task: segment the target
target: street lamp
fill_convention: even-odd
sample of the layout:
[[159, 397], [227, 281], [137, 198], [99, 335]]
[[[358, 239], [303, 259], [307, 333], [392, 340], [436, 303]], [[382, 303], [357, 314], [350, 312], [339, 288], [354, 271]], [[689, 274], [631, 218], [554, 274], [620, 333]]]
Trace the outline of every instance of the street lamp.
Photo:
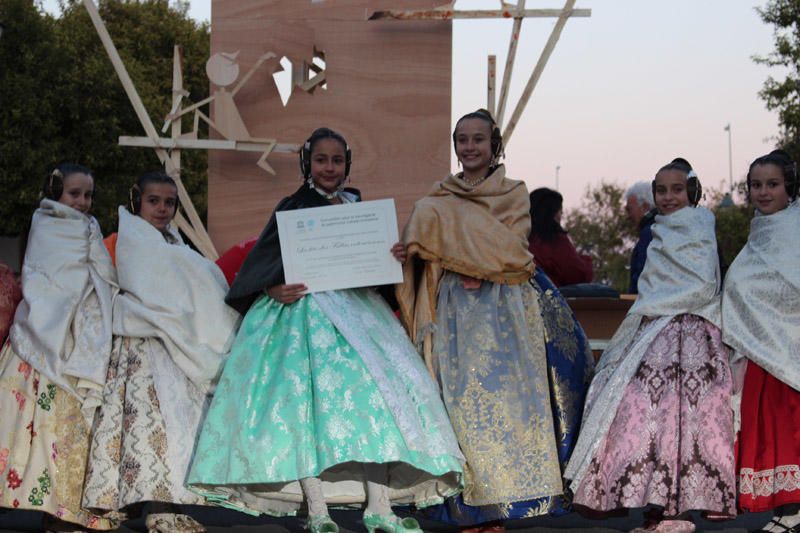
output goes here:
[[724, 128], [724, 131], [728, 132], [729, 164], [729, 192], [731, 193], [733, 192], [732, 169], [732, 151], [731, 130], [731, 126], [729, 122]]
[[555, 188], [558, 192], [559, 188], [559, 177], [560, 165], [556, 165], [555, 170]]

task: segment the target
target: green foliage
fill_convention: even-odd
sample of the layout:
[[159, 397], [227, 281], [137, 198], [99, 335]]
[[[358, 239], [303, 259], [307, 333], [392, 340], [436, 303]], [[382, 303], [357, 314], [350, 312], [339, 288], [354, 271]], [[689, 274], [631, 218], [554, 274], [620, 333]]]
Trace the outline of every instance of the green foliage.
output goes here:
[[735, 205], [730, 207], [717, 207], [713, 210], [716, 220], [716, 233], [718, 248], [721, 254], [724, 265], [729, 266], [747, 242], [749, 234], [750, 222], [753, 216], [753, 208], [747, 205]]
[[602, 181], [598, 186], [587, 186], [580, 209], [569, 210], [565, 215], [565, 227], [578, 250], [592, 256], [594, 271], [594, 281], [606, 284], [622, 292], [627, 292], [629, 281], [629, 272], [628, 268], [631, 251], [637, 237], [635, 230], [625, 216], [623, 197], [625, 188], [615, 183]]
[[[44, 178], [52, 167], [62, 161], [78, 162], [93, 169], [96, 179], [96, 194], [93, 212], [106, 233], [116, 229], [116, 207], [127, 202], [128, 190], [140, 173], [160, 167], [159, 162], [152, 149], [122, 147], [117, 144], [120, 135], [145, 135], [142, 128], [82, 3], [76, 0], [67, 1], [61, 18], [56, 19], [39, 11], [30, 0], [3, 0], [0, 4], [0, 17], [6, 27], [0, 42], [0, 149], [0, 186], [15, 193], [0, 199], [0, 234], [16, 234], [27, 225]], [[152, 120], [158, 130], [171, 106], [173, 44], [182, 45], [184, 57], [184, 86], [193, 102], [208, 96], [208, 81], [203, 70], [209, 51], [209, 27], [205, 24], [199, 25], [182, 13], [171, 8], [166, 0], [145, 0], [136, 2], [105, 0], [100, 3], [99, 11]], [[200, 213], [206, 212], [206, 152], [186, 150], [182, 155], [182, 179]]]
[[3, 0], [0, 4], [0, 21], [5, 25], [0, 42], [0, 185], [5, 194], [0, 195], [0, 234], [10, 235], [20, 233], [28, 223], [46, 174], [45, 168], [60, 158], [60, 127], [52, 118], [59, 110], [60, 104], [53, 88], [57, 83], [51, 73], [59, 72], [63, 57], [54, 40], [56, 21], [50, 16], [40, 13], [30, 0]]
[[740, 181], [734, 187], [735, 192], [732, 198], [733, 205], [721, 206], [725, 194], [722, 190], [708, 189], [704, 194], [704, 204], [713, 210], [716, 220], [716, 234], [718, 247], [724, 266], [729, 266], [747, 242], [749, 234], [750, 224], [754, 211], [752, 207], [747, 203], [745, 183]]
[[758, 63], [773, 67], [782, 67], [781, 71], [786, 75], [782, 80], [769, 76], [759, 94], [769, 110], [777, 110], [782, 131], [778, 139], [780, 145], [790, 153], [796, 161], [800, 156], [800, 0], [770, 0], [764, 7], [757, 10], [763, 21], [774, 26], [775, 49], [770, 54], [752, 58]]

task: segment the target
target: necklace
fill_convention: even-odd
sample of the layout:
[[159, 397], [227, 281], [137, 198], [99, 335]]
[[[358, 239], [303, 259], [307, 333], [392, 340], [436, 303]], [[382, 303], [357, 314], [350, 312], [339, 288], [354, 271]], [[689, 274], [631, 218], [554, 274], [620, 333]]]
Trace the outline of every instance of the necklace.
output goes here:
[[311, 189], [312, 189], [320, 195], [329, 200], [332, 200], [338, 197], [340, 192], [344, 189], [344, 183], [340, 184], [337, 190], [331, 193], [328, 193], [314, 185], [313, 178], [308, 178], [307, 183]]
[[464, 182], [468, 185], [473, 187], [476, 186], [482, 182], [487, 178], [485, 177], [480, 177], [476, 179], [469, 179], [465, 177], [464, 178], [462, 174], [462, 178]]

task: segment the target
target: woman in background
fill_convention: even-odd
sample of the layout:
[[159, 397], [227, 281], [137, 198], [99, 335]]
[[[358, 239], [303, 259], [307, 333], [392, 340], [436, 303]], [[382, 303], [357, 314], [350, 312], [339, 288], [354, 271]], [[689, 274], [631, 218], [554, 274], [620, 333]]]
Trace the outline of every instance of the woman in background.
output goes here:
[[530, 193], [532, 229], [529, 238], [529, 249], [538, 265], [557, 287], [581, 283], [590, 283], [593, 278], [592, 259], [587, 255], [579, 254], [561, 224], [563, 208], [563, 197], [559, 192], [546, 188], [539, 188]]

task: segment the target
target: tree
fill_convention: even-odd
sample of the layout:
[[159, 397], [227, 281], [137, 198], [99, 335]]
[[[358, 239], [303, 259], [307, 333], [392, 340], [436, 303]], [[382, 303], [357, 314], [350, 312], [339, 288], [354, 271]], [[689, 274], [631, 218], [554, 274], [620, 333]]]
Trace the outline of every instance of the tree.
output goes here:
[[602, 181], [598, 186], [587, 186], [580, 208], [568, 211], [565, 216], [565, 226], [578, 250], [592, 256], [594, 271], [594, 280], [612, 287], [621, 292], [627, 292], [629, 281], [629, 273], [628, 268], [630, 255], [636, 236], [635, 230], [625, 216], [623, 199], [625, 188], [613, 182]]
[[[127, 148], [117, 145], [119, 135], [139, 135], [143, 133], [141, 126], [82, 3], [72, 0], [65, 4], [62, 17], [55, 19], [37, 10], [30, 0], [3, 0], [0, 16], [7, 26], [0, 48], [0, 88], [3, 104], [0, 116], [3, 164], [0, 168], [0, 183], [8, 190], [20, 191], [0, 201], [0, 233], [15, 234], [23, 230], [29, 219], [44, 177], [55, 164], [62, 161], [78, 162], [92, 168], [96, 177], [96, 194], [93, 212], [106, 233], [116, 229], [116, 206], [127, 203], [129, 189], [140, 173], [161, 167], [152, 149]], [[184, 55], [184, 84], [193, 102], [208, 96], [208, 81], [203, 70], [210, 50], [208, 24], [198, 24], [179, 11], [171, 8], [166, 0], [145, 0], [138, 2], [106, 0], [100, 3], [99, 11], [154, 124], [160, 125], [171, 106], [173, 44], [181, 44]], [[199, 212], [205, 213], [207, 156], [204, 151], [183, 151], [182, 178]], [[8, 80], [10, 71], [20, 79]], [[4, 13], [13, 7], [18, 13]]]
[[771, 0], [762, 8], [756, 8], [763, 22], [774, 25], [775, 49], [769, 55], [753, 57], [755, 62], [773, 67], [783, 67], [786, 73], [784, 79], [779, 79], [769, 76], [759, 94], [766, 103], [767, 110], [778, 110], [781, 131], [778, 140], [779, 144], [791, 154], [796, 161], [800, 155], [800, 0]]
[[749, 234], [750, 222], [753, 216], [754, 208], [748, 204], [746, 196], [746, 186], [743, 181], [735, 184], [732, 200], [736, 200], [733, 205], [725, 206], [721, 203], [725, 193], [720, 189], [709, 188], [705, 190], [703, 204], [710, 207], [715, 215], [716, 223], [716, 236], [719, 253], [724, 267], [729, 266], [747, 242]]
[[63, 55], [56, 45], [54, 38], [56, 22], [51, 16], [41, 13], [30, 0], [5, 0], [0, 3], [0, 21], [5, 25], [0, 42], [0, 136], [0, 186], [6, 194], [0, 195], [0, 235], [18, 235], [28, 224], [46, 174], [46, 167], [59, 159], [60, 126], [54, 118], [59, 112], [60, 105], [54, 87], [63, 62]]

